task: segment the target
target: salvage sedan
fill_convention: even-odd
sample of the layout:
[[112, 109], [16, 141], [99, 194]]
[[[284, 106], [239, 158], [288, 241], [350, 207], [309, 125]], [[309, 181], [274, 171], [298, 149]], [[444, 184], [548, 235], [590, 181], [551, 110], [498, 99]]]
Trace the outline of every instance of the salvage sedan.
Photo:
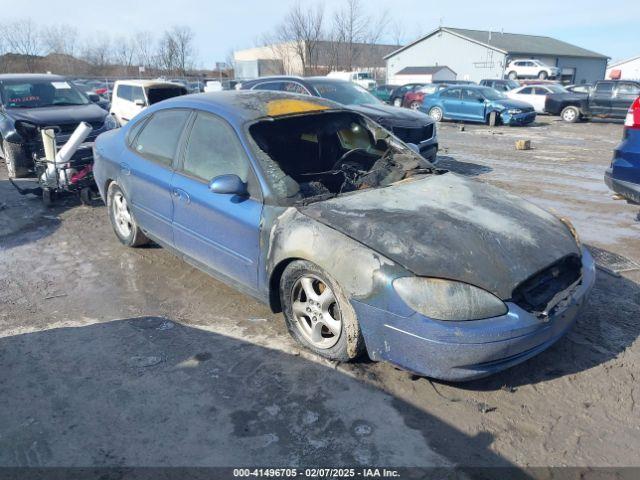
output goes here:
[[595, 279], [594, 262], [570, 224], [517, 197], [483, 183], [439, 170], [371, 119], [328, 100], [283, 93], [254, 91], [208, 93], [171, 99], [152, 106], [121, 129], [101, 135], [95, 146], [95, 176], [118, 240], [135, 248], [151, 239], [168, 248], [193, 265], [269, 304], [273, 311], [282, 311], [290, 333], [304, 346], [329, 359], [348, 362], [366, 351], [373, 360], [386, 360], [419, 374], [449, 380], [464, 380], [485, 376], [521, 362], [549, 347], [570, 328]]

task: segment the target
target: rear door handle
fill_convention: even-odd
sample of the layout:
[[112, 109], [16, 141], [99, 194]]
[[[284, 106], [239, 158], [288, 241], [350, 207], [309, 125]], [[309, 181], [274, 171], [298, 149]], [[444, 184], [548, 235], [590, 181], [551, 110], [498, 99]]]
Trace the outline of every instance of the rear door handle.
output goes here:
[[125, 175], [130, 175], [131, 171], [128, 164], [124, 163], [120, 163], [120, 172], [124, 174]]

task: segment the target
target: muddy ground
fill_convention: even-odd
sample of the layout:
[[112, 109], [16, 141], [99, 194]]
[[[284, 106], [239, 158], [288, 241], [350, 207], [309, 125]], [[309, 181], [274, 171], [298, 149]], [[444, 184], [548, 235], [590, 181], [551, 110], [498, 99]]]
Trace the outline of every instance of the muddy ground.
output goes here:
[[[126, 249], [113, 235], [104, 206], [86, 207], [72, 199], [46, 211], [37, 198], [19, 197], [0, 168], [0, 466], [325, 465], [418, 465], [619, 466], [640, 465], [640, 284], [640, 208], [612, 198], [601, 178], [621, 133], [621, 125], [604, 123], [567, 124], [545, 116], [530, 128], [467, 126], [464, 132], [451, 122], [439, 126], [443, 167], [498, 185], [572, 219], [586, 245], [599, 255], [601, 267], [592, 297], [571, 332], [549, 350], [530, 361], [487, 379], [456, 385], [416, 378], [385, 363], [330, 364], [300, 349], [288, 336], [281, 316], [180, 261], [161, 248]], [[515, 151], [516, 139], [532, 139], [533, 150]]]

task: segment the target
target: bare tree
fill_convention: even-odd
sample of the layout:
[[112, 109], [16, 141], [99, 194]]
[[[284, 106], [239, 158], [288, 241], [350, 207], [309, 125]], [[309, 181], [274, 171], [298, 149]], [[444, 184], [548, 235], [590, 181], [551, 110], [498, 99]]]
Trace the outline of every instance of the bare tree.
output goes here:
[[[275, 44], [280, 44], [279, 49], [291, 51], [300, 63], [303, 74], [313, 73], [317, 70], [320, 57], [320, 46], [324, 32], [324, 10], [322, 4], [317, 4], [313, 7], [305, 6], [299, 1], [288, 11], [283, 23], [278, 28], [273, 38], [276, 40]], [[285, 58], [284, 52], [277, 52]], [[291, 61], [283, 59], [283, 64]]]
[[130, 70], [133, 65], [136, 54], [136, 45], [133, 39], [128, 37], [120, 37], [115, 40], [113, 48], [114, 60], [118, 65], [122, 67], [123, 73], [126, 75], [130, 75]]
[[83, 51], [82, 55], [85, 60], [93, 66], [96, 73], [104, 73], [104, 70], [113, 63], [113, 53], [111, 39], [105, 32], [100, 32], [94, 35], [93, 39], [87, 43]]
[[194, 56], [195, 52], [193, 42], [194, 38], [194, 34], [191, 28], [187, 26], [174, 26], [171, 31], [171, 36], [173, 37], [175, 48], [176, 62], [176, 66], [178, 70], [182, 75], [186, 75], [187, 71], [193, 67], [194, 61]]
[[134, 38], [136, 62], [139, 66], [150, 67], [157, 67], [157, 57], [154, 45], [155, 41], [152, 33], [147, 31], [143, 31], [135, 34]]
[[41, 39], [43, 51], [48, 54], [53, 53], [62, 54], [72, 56], [75, 54], [77, 44], [78, 32], [76, 28], [69, 25], [57, 24], [48, 26], [42, 28]]
[[25, 56], [24, 60], [28, 71], [32, 71], [35, 64], [35, 57], [40, 53], [41, 43], [37, 28], [34, 22], [30, 19], [22, 19], [4, 24], [1, 31], [2, 41], [4, 47], [7, 52]]

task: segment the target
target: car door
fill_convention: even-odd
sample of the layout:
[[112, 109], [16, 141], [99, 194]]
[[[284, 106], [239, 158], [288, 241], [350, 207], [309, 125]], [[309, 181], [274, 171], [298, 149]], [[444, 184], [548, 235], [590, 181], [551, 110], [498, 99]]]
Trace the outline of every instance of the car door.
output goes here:
[[119, 181], [126, 193], [134, 215], [139, 224], [155, 238], [169, 245], [173, 244], [172, 220], [173, 212], [173, 202], [171, 192], [171, 181], [174, 174], [173, 164], [190, 111], [185, 109], [169, 109], [158, 111], [134, 125], [129, 145], [121, 159]]
[[136, 116], [139, 113], [148, 105], [147, 99], [145, 95], [144, 89], [140, 86], [131, 86], [131, 100], [129, 103], [129, 109], [128, 113], [129, 117], [128, 121], [129, 120]]
[[546, 99], [548, 94], [551, 93], [546, 87], [533, 87], [533, 91], [528, 102], [532, 104], [536, 112], [540, 113], [544, 113], [546, 104]]
[[[257, 269], [259, 253], [259, 238], [262, 204], [260, 190], [245, 151], [235, 130], [222, 118], [207, 112], [196, 112], [187, 137], [182, 160], [173, 178], [172, 191], [174, 199], [173, 231], [176, 248], [197, 262], [240, 284], [253, 289], [257, 288]], [[214, 193], [210, 188], [211, 181], [219, 175], [235, 174], [248, 185], [249, 196]]]
[[461, 88], [453, 88], [443, 91], [442, 91], [440, 95], [445, 116], [451, 118], [462, 118], [462, 101], [461, 97], [462, 93]]
[[640, 96], [640, 85], [632, 82], [621, 82], [617, 84], [613, 94], [611, 105], [611, 116], [615, 118], [625, 118], [630, 107], [634, 100]]
[[613, 90], [614, 86], [614, 82], [598, 82], [590, 99], [589, 104], [592, 115], [607, 115], [611, 114]]
[[462, 88], [462, 100], [460, 112], [460, 116], [465, 119], [477, 121], [485, 121], [485, 112], [486, 108], [485, 99], [477, 90], [469, 88]]

